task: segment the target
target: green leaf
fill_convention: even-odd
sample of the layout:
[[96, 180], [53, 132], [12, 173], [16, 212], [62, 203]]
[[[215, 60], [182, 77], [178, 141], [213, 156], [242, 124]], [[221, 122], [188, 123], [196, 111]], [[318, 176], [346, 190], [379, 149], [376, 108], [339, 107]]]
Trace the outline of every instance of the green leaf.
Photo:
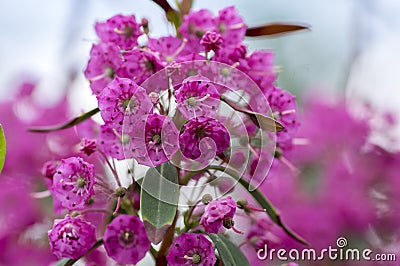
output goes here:
[[60, 259], [60, 260], [56, 262], [55, 266], [63, 266], [70, 260], [67, 258], [64, 258]]
[[79, 259], [86, 256], [92, 252], [92, 251], [96, 249], [100, 246], [103, 245], [103, 239], [101, 238], [90, 248], [88, 252], [87, 252], [83, 255], [80, 257], [76, 259], [62, 259], [57, 262], [56, 266], [71, 266], [75, 264]]
[[311, 28], [307, 25], [296, 24], [282, 23], [269, 23], [271, 24], [266, 24], [261, 26], [253, 27], [248, 28], [246, 31], [246, 36], [252, 37], [267, 36], [275, 36], [290, 33], [296, 31], [304, 30], [308, 30]]
[[176, 10], [175, 10], [172, 9], [167, 12], [166, 11], [166, 16], [168, 20], [168, 21], [172, 22], [177, 32], [178, 32], [178, 28], [180, 27], [181, 23], [181, 18], [179, 14]]
[[6, 153], [6, 142], [3, 129], [1, 125], [0, 126], [0, 174], [2, 170], [4, 165]]
[[306, 241], [301, 237], [294, 232], [283, 223], [279, 214], [275, 208], [272, 204], [264, 195], [260, 190], [254, 188], [246, 179], [242, 178], [240, 174], [233, 169], [228, 168], [221, 166], [215, 165], [211, 165], [206, 168], [208, 169], [217, 170], [225, 173], [232, 177], [240, 183], [251, 195], [260, 205], [271, 219], [274, 223], [281, 227], [287, 234], [300, 243], [305, 244], [303, 245], [308, 245], [307, 241]]
[[222, 261], [224, 265], [225, 266], [250, 266], [250, 265], [247, 259], [240, 249], [229, 240], [225, 237], [222, 235], [214, 234], [210, 234], [209, 236], [215, 245], [217, 249]]
[[272, 132], [279, 132], [283, 130], [284, 126], [280, 123], [272, 118], [266, 116], [259, 113], [256, 113], [249, 110], [239, 105], [238, 105], [225, 97], [221, 96], [221, 100], [223, 101], [233, 108], [234, 110], [247, 114], [253, 122], [256, 125], [263, 130], [269, 131]]
[[28, 129], [28, 131], [33, 132], [51, 132], [66, 129], [74, 126], [88, 119], [100, 111], [98, 107], [87, 112], [82, 114], [71, 120], [63, 124], [54, 126], [47, 127], [33, 128]]
[[148, 222], [156, 228], [158, 229], [166, 225], [172, 225], [176, 213], [179, 196], [179, 192], [178, 175], [175, 166], [167, 162], [156, 167], [148, 169], [141, 185], [141, 192], [140, 207], [143, 220]]
[[193, 4], [193, 0], [183, 0], [179, 3], [177, 0], [178, 4], [178, 5], [181, 15], [182, 16], [183, 16], [189, 13], [191, 9]]

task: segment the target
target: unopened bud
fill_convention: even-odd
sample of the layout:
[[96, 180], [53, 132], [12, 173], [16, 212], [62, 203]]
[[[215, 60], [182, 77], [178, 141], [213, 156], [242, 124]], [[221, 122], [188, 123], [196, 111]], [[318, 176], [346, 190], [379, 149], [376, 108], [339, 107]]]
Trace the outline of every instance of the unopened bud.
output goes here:
[[247, 199], [238, 199], [237, 202], [236, 202], [239, 208], [243, 209], [247, 206], [248, 202]]
[[124, 197], [127, 191], [127, 189], [123, 187], [118, 187], [115, 191], [116, 196], [119, 197]]
[[203, 204], [207, 205], [208, 204], [213, 200], [213, 197], [209, 194], [205, 194], [202, 196], [202, 200], [201, 200]]

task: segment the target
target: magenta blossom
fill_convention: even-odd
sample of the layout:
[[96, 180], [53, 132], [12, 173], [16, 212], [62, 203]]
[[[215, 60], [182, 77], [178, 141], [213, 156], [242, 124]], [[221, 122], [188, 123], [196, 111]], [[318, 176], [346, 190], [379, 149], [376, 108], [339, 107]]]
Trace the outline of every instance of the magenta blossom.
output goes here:
[[145, 90], [137, 85], [135, 82], [129, 79], [116, 77], [97, 97], [99, 107], [103, 120], [110, 125], [113, 125], [117, 128], [121, 128], [124, 123], [128, 123], [133, 124], [146, 115], [152, 112], [153, 105]]
[[85, 221], [79, 217], [72, 218], [68, 216], [64, 219], [60, 220], [55, 220], [53, 228], [48, 233], [49, 240], [52, 253], [59, 258], [68, 258], [77, 259], [89, 251], [96, 241], [95, 227], [90, 223]]
[[99, 148], [105, 155], [109, 156], [118, 160], [122, 160], [132, 158], [132, 154], [129, 149], [129, 141], [130, 137], [126, 134], [119, 133], [113, 128], [106, 124], [101, 126], [100, 129], [97, 141], [97, 144]]
[[169, 117], [154, 113], [148, 116], [132, 128], [131, 149], [133, 156], [138, 162], [140, 164], [146, 165], [151, 167], [156, 166], [171, 160], [172, 156], [178, 151], [178, 142], [179, 132], [174, 124]]
[[[273, 60], [274, 60], [274, 53], [271, 51], [265, 50], [263, 51], [255, 51], [249, 56], [244, 59], [239, 60], [240, 66], [239, 64], [238, 69], [250, 76], [250, 78], [254, 80], [263, 92], [265, 92], [270, 89], [271, 89], [275, 80], [277, 75]], [[247, 92], [251, 95], [255, 92]]]
[[142, 259], [150, 248], [150, 242], [146, 234], [143, 222], [136, 216], [121, 214], [114, 219], [111, 223], [107, 225], [104, 237], [104, 246], [108, 255], [117, 262], [121, 264], [135, 264]]
[[216, 262], [216, 257], [214, 252], [212, 243], [202, 234], [183, 233], [174, 240], [169, 250], [168, 254], [166, 258], [169, 266], [180, 266], [184, 265], [195, 266], [213, 266]]
[[235, 46], [239, 44], [243, 41], [246, 31], [247, 27], [242, 18], [237, 12], [233, 5], [220, 10], [215, 22], [217, 27], [217, 29], [224, 39], [226, 43], [225, 46]]
[[188, 45], [193, 52], [198, 52], [201, 50], [201, 46], [199, 46], [200, 41], [205, 32], [215, 30], [215, 25], [213, 15], [210, 11], [205, 9], [202, 9], [198, 11], [192, 11], [187, 15], [185, 16], [182, 24], [179, 29], [179, 33], [188, 40]]
[[140, 24], [136, 22], [136, 19], [134, 15], [130, 15], [126, 16], [119, 14], [110, 18], [105, 22], [97, 22], [95, 26], [96, 33], [103, 42], [110, 42], [118, 46], [122, 49], [128, 50], [131, 49], [138, 44], [137, 39], [142, 33], [140, 29]]
[[135, 49], [128, 51], [124, 53], [122, 73], [121, 76], [129, 78], [133, 80], [138, 84], [142, 83], [151, 76], [156, 73], [163, 68], [162, 62], [160, 61], [152, 51], [136, 48]]
[[94, 44], [91, 49], [90, 54], [90, 58], [84, 72], [85, 77], [89, 80], [90, 84], [93, 94], [97, 95], [106, 87], [108, 83], [112, 81], [117, 74], [121, 74], [122, 60], [120, 50], [115, 46], [109, 43], [102, 43], [98, 44]]
[[200, 42], [200, 44], [204, 47], [206, 52], [214, 51], [216, 54], [221, 49], [224, 41], [221, 35], [213, 31], [207, 31], [203, 36]]
[[231, 196], [226, 197], [226, 198], [210, 202], [206, 207], [205, 211], [201, 218], [200, 223], [205, 229], [206, 233], [218, 233], [223, 226], [229, 229], [234, 225], [232, 219], [236, 211], [237, 204], [232, 198]]
[[86, 162], [81, 157], [70, 157], [62, 160], [59, 166], [57, 167], [56, 172], [53, 177], [53, 183], [51, 188], [51, 192], [54, 198], [61, 203], [62, 206], [70, 211], [73, 210], [81, 210], [87, 205], [88, 201], [94, 193], [93, 187], [95, 182], [94, 175], [94, 166]]
[[216, 154], [220, 155], [229, 147], [230, 143], [230, 136], [228, 131], [224, 125], [220, 122], [212, 118], [200, 116], [192, 119], [187, 122], [184, 126], [179, 137], [179, 141], [180, 147], [184, 156], [191, 159], [195, 160], [199, 158], [202, 154], [201, 149], [201, 141], [206, 138], [214, 142], [216, 150]]
[[95, 152], [96, 150], [96, 141], [92, 139], [83, 138], [81, 141], [81, 146], [80, 151], [84, 154], [88, 156], [89, 156]]
[[213, 84], [206, 78], [200, 75], [195, 75], [197, 76], [192, 76], [183, 80], [182, 84], [175, 92], [175, 96], [177, 100], [178, 104], [178, 108], [181, 112], [183, 117], [189, 119], [193, 117], [200, 116], [215, 116], [219, 107], [220, 101], [220, 96], [217, 90]]
[[174, 61], [180, 56], [187, 55], [189, 51], [186, 46], [187, 40], [183, 38], [183, 40], [173, 36], [168, 36], [164, 37], [156, 38], [150, 38], [148, 42], [148, 48], [155, 52], [167, 65]]

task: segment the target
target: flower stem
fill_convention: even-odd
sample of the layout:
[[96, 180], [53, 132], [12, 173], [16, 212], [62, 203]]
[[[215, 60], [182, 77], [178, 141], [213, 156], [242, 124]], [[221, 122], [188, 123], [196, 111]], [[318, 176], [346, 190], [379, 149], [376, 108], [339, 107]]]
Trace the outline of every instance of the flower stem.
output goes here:
[[98, 240], [90, 249], [90, 250], [80, 257], [76, 259], [70, 259], [62, 266], [72, 266], [76, 262], [83, 257], [88, 255], [90, 253], [95, 249], [102, 245], [103, 244], [103, 240], [102, 238]]

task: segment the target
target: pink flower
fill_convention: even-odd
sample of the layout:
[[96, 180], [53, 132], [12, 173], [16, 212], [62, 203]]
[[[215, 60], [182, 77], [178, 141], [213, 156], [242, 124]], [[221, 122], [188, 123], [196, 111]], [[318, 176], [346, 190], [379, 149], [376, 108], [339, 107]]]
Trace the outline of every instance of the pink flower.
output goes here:
[[98, 103], [102, 118], [107, 123], [117, 128], [121, 128], [124, 122], [132, 125], [144, 116], [152, 112], [153, 105], [145, 90], [137, 85], [136, 83], [129, 79], [116, 77], [97, 97], [98, 99]]
[[120, 50], [115, 46], [109, 43], [101, 43], [99, 44], [94, 44], [91, 49], [90, 54], [90, 58], [84, 72], [85, 77], [89, 80], [90, 84], [93, 94], [97, 95], [106, 87], [108, 83], [112, 81], [117, 73], [119, 74], [122, 66], [122, 62]]
[[236, 63], [240, 60], [245, 58], [247, 53], [247, 48], [244, 44], [240, 44], [236, 46], [227, 47], [219, 50], [217, 54], [212, 58], [212, 60], [223, 63], [227, 64], [232, 65]]
[[[217, 120], [207, 117], [200, 116], [192, 119], [187, 122], [184, 126], [179, 137], [179, 142], [183, 155], [191, 159], [195, 160], [199, 158], [202, 154], [201, 149], [201, 140], [206, 139], [210, 140], [214, 142], [216, 151], [215, 150], [216, 155], [220, 155], [229, 147], [230, 143], [230, 137], [229, 133], [223, 124]], [[208, 147], [210, 143], [206, 143]]]
[[133, 80], [138, 84], [142, 83], [151, 76], [156, 73], [163, 68], [162, 62], [155, 56], [153, 52], [147, 50], [136, 48], [135, 49], [128, 51], [124, 53], [123, 64], [123, 68], [121, 76], [129, 78]]
[[133, 157], [139, 162], [137, 163], [153, 167], [171, 160], [172, 156], [178, 151], [178, 142], [179, 132], [169, 117], [154, 113], [147, 116], [147, 118], [142, 120], [134, 127], [132, 127], [131, 150]]
[[49, 240], [52, 253], [59, 258], [69, 258], [76, 259], [80, 257], [86, 253], [94, 245], [96, 241], [95, 228], [91, 223], [84, 221], [81, 217], [72, 218], [68, 216], [64, 219], [60, 220], [55, 220], [53, 228], [48, 233]]
[[134, 15], [128, 15], [126, 16], [119, 14], [110, 18], [105, 22], [97, 22], [95, 26], [96, 33], [103, 42], [110, 42], [118, 46], [122, 49], [127, 50], [131, 49], [138, 44], [137, 39], [142, 33], [140, 30], [140, 24], [136, 22], [136, 19]]
[[[252, 53], [252, 54], [244, 59], [239, 60], [240, 64], [237, 68], [250, 76], [250, 78], [254, 80], [264, 93], [272, 87], [277, 75], [273, 61], [274, 59], [274, 55], [272, 51], [263, 50], [259, 50]], [[247, 92], [251, 94], [253, 92]]]
[[104, 236], [104, 247], [109, 257], [110, 257], [120, 264], [135, 264], [142, 259], [150, 248], [150, 242], [148, 238], [142, 221], [137, 216], [121, 214], [107, 225]]
[[277, 145], [283, 150], [292, 148], [292, 140], [295, 136], [300, 124], [298, 120], [296, 101], [295, 97], [287, 91], [281, 89], [277, 87], [272, 88], [265, 93], [266, 100], [267, 99], [273, 115], [275, 119], [279, 122], [285, 127], [283, 131], [277, 133]]
[[220, 101], [220, 96], [217, 90], [213, 84], [206, 78], [200, 75], [195, 75], [197, 76], [192, 76], [183, 80], [182, 84], [175, 92], [175, 96], [178, 103], [177, 107], [181, 112], [183, 117], [189, 119], [198, 116], [215, 116], [219, 107]]
[[201, 50], [199, 44], [200, 40], [206, 31], [211, 31], [215, 30], [215, 24], [214, 20], [213, 15], [208, 9], [202, 9], [198, 11], [192, 11], [187, 15], [185, 16], [182, 24], [179, 29], [179, 33], [188, 40], [188, 45], [193, 52], [198, 52]]
[[201, 40], [200, 39], [200, 44], [204, 47], [206, 52], [215, 51], [213, 52], [218, 53], [222, 46], [224, 41], [221, 35], [213, 31], [207, 31], [203, 36]]
[[168, 254], [166, 258], [169, 266], [180, 266], [184, 265], [195, 266], [210, 266], [216, 264], [216, 258], [213, 247], [212, 243], [202, 234], [183, 233], [175, 239], [172, 244], [169, 250]]
[[59, 163], [59, 162], [54, 160], [50, 160], [50, 161], [45, 162], [42, 168], [42, 174], [46, 177], [52, 180], [55, 173], [56, 173], [56, 169]]
[[122, 160], [126, 159], [133, 158], [131, 151], [129, 147], [130, 139], [129, 135], [125, 134], [120, 135], [115, 129], [106, 124], [101, 126], [100, 129], [97, 141], [97, 144], [99, 148], [105, 155], [109, 156], [118, 160]]
[[225, 41], [225, 46], [235, 46], [239, 44], [243, 41], [246, 31], [247, 27], [242, 18], [237, 12], [234, 6], [230, 6], [223, 9], [219, 11], [218, 17], [216, 19], [216, 25], [219, 32], [222, 36]]
[[201, 218], [200, 223], [205, 229], [206, 233], [219, 233], [219, 232], [223, 225], [229, 228], [231, 227], [225, 225], [225, 223], [232, 224], [232, 219], [236, 211], [236, 207], [237, 207], [236, 203], [231, 196], [226, 197], [226, 198], [210, 202], [206, 207], [205, 211]]
[[95, 152], [96, 150], [96, 141], [92, 139], [83, 138], [81, 141], [81, 146], [80, 151], [86, 155], [89, 156]]
[[168, 36], [164, 37], [156, 38], [150, 38], [148, 42], [148, 48], [152, 50], [153, 52], [157, 53], [160, 58], [167, 64], [173, 62], [178, 57], [188, 54], [188, 50], [186, 46], [187, 39], [183, 40], [173, 36]]
[[52, 194], [55, 199], [60, 202], [62, 206], [70, 211], [73, 210], [80, 210], [84, 208], [92, 195], [94, 195], [94, 191], [93, 187], [95, 182], [94, 175], [94, 166], [86, 162], [81, 157], [70, 157], [62, 160], [59, 166], [57, 167], [56, 172], [53, 177], [53, 183], [51, 189]]

